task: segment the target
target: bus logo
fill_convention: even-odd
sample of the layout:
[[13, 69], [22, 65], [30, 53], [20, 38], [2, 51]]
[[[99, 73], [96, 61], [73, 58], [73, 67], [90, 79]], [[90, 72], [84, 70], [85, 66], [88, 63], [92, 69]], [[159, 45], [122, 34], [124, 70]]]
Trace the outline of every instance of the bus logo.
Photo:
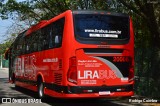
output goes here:
[[117, 78], [117, 77], [114, 70], [100, 70], [96, 71], [98, 70], [93, 71], [89, 70], [84, 70], [83, 72], [79, 70], [78, 73], [78, 79], [96, 79], [94, 78], [101, 79], [108, 79], [112, 78], [113, 79]]

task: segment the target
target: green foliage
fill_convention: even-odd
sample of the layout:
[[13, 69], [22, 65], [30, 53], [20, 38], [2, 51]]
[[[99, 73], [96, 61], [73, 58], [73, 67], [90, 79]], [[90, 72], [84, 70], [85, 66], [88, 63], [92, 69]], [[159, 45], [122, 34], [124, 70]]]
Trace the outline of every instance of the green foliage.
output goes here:
[[49, 19], [59, 14], [60, 13], [64, 12], [65, 10], [72, 9], [72, 10], [83, 9], [101, 10], [106, 10], [110, 9], [110, 5], [112, 4], [112, 1], [110, 0], [107, 2], [103, 0], [28, 0], [20, 2], [18, 2], [15, 0], [7, 0], [7, 2], [5, 3], [1, 3], [0, 5], [2, 5], [0, 13], [1, 15], [0, 17], [3, 19], [5, 19], [9, 17], [13, 18], [18, 17], [18, 19], [22, 21], [27, 20], [31, 18], [32, 20], [33, 18], [35, 22], [41, 21], [39, 20]]
[[4, 54], [8, 47], [9, 48], [11, 44], [11, 42], [7, 42], [9, 41], [6, 42], [2, 44], [0, 44], [0, 54]]
[[4, 43], [0, 44], [0, 54], [4, 54], [6, 50], [10, 47], [12, 43], [15, 39], [16, 38], [16, 34], [12, 34], [10, 38], [7, 39]]

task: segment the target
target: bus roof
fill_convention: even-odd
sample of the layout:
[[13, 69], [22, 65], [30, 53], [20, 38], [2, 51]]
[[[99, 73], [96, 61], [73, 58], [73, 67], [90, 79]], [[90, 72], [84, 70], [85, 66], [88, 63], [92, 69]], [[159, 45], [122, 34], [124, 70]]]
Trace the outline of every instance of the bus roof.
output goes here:
[[99, 10], [75, 10], [74, 9], [73, 14], [100, 14], [109, 15], [120, 16], [124, 17], [122, 16], [127, 17], [128, 17], [128, 15], [124, 13], [118, 13], [109, 11]]
[[36, 30], [37, 30], [43, 27], [48, 21], [47, 20], [43, 20], [41, 21], [37, 24], [32, 26], [32, 27], [27, 30], [26, 35], [28, 35], [35, 31]]
[[54, 17], [49, 20], [45, 20], [41, 21], [37, 24], [28, 29], [26, 33], [26, 36], [37, 30], [42, 28], [50, 24], [56, 20], [66, 15], [63, 15], [68, 12], [71, 12], [71, 10], [68, 10]]

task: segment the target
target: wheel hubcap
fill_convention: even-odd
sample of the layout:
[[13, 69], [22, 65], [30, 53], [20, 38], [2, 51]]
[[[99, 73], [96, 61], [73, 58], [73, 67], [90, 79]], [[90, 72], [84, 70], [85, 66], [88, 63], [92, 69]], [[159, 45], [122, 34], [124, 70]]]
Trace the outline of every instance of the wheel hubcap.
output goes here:
[[40, 84], [39, 90], [39, 94], [41, 98], [43, 95], [43, 84]]

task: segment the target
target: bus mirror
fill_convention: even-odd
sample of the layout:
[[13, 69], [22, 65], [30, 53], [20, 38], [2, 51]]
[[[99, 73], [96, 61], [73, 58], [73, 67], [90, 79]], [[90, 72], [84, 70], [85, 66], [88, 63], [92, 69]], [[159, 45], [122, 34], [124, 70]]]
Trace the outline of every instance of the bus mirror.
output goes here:
[[56, 35], [55, 38], [55, 44], [59, 44], [60, 40], [58, 35]]

